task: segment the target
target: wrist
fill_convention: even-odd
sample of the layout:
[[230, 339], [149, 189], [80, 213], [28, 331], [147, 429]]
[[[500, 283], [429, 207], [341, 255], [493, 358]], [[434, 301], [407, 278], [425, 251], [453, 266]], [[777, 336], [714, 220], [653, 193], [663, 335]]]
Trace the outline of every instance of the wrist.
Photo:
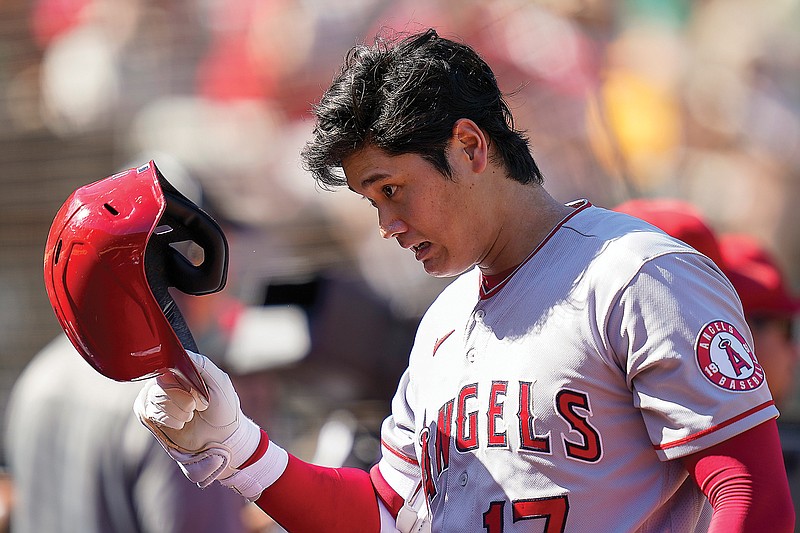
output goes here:
[[250, 466], [259, 460], [266, 452], [269, 446], [270, 441], [267, 432], [260, 428], [260, 439], [256, 448], [247, 460], [236, 468], [238, 470], [242, 470]]
[[265, 489], [272, 485], [284, 472], [288, 463], [288, 453], [278, 445], [270, 441], [266, 432], [260, 429], [260, 441], [252, 455], [237, 469], [230, 475], [219, 479], [221, 484], [236, 491], [250, 501], [255, 501]]
[[259, 448], [262, 437], [262, 431], [260, 427], [251, 420], [240, 413], [242, 417], [241, 422], [234, 432], [221, 444], [230, 451], [230, 458], [226, 467], [220, 474], [220, 478], [228, 477], [239, 469], [251, 459], [256, 453]]

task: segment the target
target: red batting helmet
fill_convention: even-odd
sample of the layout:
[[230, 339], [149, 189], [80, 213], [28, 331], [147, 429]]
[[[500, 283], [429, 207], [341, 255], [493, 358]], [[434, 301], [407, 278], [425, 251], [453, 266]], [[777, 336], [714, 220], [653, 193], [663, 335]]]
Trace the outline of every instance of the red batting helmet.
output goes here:
[[[47, 295], [63, 330], [82, 357], [104, 376], [119, 381], [130, 381], [169, 371], [207, 397], [207, 390], [165, 313], [174, 315], [175, 310], [164, 304], [164, 295], [172, 302], [165, 287], [170, 286], [190, 295], [209, 294], [221, 290], [226, 283], [228, 252], [227, 242], [219, 225], [207, 214], [173, 187], [151, 161], [146, 165], [122, 172], [77, 189], [60, 208], [50, 228], [44, 256], [44, 272]], [[203, 251], [203, 262], [197, 266], [168, 244], [193, 240]], [[156, 297], [152, 279], [148, 280], [156, 240], [159, 247], [162, 294]]]
[[752, 317], [783, 317], [790, 318], [800, 313], [800, 301], [792, 291], [777, 259], [755, 237], [745, 234], [725, 234], [720, 237], [720, 245], [725, 263], [726, 273], [740, 297], [745, 314]]

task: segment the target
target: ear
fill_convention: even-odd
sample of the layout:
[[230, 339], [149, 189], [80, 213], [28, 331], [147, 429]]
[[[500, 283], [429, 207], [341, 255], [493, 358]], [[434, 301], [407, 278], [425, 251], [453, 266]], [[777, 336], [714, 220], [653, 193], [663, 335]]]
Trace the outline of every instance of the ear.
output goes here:
[[483, 172], [486, 168], [488, 164], [489, 149], [488, 148], [488, 139], [482, 130], [470, 119], [462, 118], [455, 122], [453, 129], [453, 135], [451, 147], [451, 153], [456, 162], [466, 165], [472, 172], [477, 173]]

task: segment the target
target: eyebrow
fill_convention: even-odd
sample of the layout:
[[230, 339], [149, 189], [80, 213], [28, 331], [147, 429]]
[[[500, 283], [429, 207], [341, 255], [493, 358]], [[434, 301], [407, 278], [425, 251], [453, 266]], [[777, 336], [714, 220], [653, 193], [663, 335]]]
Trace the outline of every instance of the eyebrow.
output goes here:
[[[368, 187], [381, 180], [391, 177], [387, 174], [382, 172], [373, 175], [361, 181], [360, 185], [362, 189], [368, 188]], [[348, 186], [351, 191], [355, 192], [352, 187]]]

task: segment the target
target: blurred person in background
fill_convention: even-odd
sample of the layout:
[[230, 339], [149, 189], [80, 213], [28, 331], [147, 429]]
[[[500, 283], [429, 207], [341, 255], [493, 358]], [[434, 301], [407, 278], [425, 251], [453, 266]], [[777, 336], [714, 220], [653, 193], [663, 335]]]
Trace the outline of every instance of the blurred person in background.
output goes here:
[[11, 478], [4, 464], [0, 476], [0, 533], [6, 533], [10, 531], [10, 521], [11, 511], [14, 505], [14, 490]]
[[714, 231], [697, 206], [683, 200], [668, 198], [648, 198], [646, 199], [634, 199], [626, 201], [613, 208], [615, 211], [631, 215], [650, 223], [668, 234], [686, 243], [713, 261], [715, 265], [723, 268], [724, 261], [718, 238]]
[[246, 501], [222, 486], [201, 491], [186, 478], [137, 420], [129, 406], [142, 386], [137, 383], [118, 383], [101, 376], [85, 362], [64, 335], [60, 335], [35, 356], [14, 385], [6, 415], [6, 452], [10, 477], [14, 489], [15, 503], [11, 510], [11, 529], [16, 533], [193, 533], [207, 531], [223, 533], [246, 533], [243, 517]]
[[800, 310], [800, 300], [790, 289], [777, 259], [755, 237], [745, 234], [721, 234], [719, 241], [726, 273], [739, 294], [754, 340], [756, 352], [768, 378], [769, 386], [776, 404], [780, 407], [787, 405], [794, 391], [796, 367], [799, 355], [795, 327], [795, 321]]

